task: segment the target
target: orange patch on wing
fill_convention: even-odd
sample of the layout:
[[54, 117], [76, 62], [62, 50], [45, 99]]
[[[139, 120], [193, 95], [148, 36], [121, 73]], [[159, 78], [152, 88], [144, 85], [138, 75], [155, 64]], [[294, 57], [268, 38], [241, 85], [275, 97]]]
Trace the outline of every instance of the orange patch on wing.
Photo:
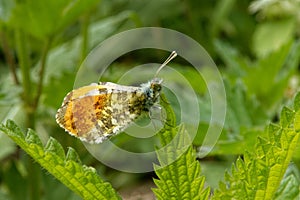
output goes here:
[[98, 120], [101, 120], [102, 115], [101, 113], [104, 107], [106, 107], [109, 101], [109, 98], [107, 94], [101, 94], [103, 95], [89, 96], [84, 97], [76, 99], [75, 99], [69, 102], [65, 110], [64, 117], [64, 126], [66, 130], [67, 130], [72, 134], [76, 136], [82, 136], [88, 134], [90, 130], [94, 128]]

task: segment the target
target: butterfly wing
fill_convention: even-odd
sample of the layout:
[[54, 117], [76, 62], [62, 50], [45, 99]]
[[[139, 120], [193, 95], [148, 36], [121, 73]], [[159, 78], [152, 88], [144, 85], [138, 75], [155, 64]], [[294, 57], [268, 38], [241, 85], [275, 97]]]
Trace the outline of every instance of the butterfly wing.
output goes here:
[[58, 111], [56, 115], [56, 120], [59, 125], [72, 135], [78, 137], [82, 140], [92, 143], [99, 143], [108, 138], [122, 131], [138, 117], [142, 114], [145, 98], [146, 98], [144, 93], [140, 87], [123, 86], [108, 82], [105, 83], [93, 84], [76, 89], [67, 94], [60, 109]]

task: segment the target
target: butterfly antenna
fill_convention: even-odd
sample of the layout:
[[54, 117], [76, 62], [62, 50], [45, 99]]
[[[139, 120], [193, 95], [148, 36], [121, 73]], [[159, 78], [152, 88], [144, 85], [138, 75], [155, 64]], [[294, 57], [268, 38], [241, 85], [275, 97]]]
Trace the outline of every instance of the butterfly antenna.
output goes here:
[[172, 51], [172, 53], [170, 55], [159, 68], [156, 72], [155, 76], [153, 77], [156, 78], [158, 74], [161, 70], [162, 68], [166, 66], [169, 62], [177, 56], [177, 55], [176, 51]]

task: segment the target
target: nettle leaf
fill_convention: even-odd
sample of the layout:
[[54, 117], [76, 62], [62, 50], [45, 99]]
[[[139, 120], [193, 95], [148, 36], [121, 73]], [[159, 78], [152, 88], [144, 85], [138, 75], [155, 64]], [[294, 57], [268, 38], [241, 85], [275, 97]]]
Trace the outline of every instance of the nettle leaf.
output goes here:
[[157, 187], [152, 189], [158, 199], [208, 199], [210, 192], [210, 188], [204, 188], [205, 177], [200, 176], [200, 165], [196, 159], [196, 154], [191, 145], [193, 143], [183, 125], [176, 127], [175, 116], [172, 109], [171, 109], [163, 95], [162, 96], [161, 104], [166, 109], [167, 117], [166, 124], [163, 130], [157, 135], [159, 135], [162, 146], [161, 148], [156, 150], [160, 165], [154, 165], [155, 171], [159, 179], [153, 179]]
[[282, 97], [288, 85], [290, 79], [297, 69], [300, 57], [300, 41], [295, 41], [294, 43], [288, 42], [279, 49], [270, 53], [265, 57], [252, 61], [248, 58], [241, 55], [232, 47], [230, 45], [220, 41], [215, 42], [216, 49], [225, 63], [227, 68], [226, 74], [232, 83], [236, 83], [240, 80], [246, 86], [248, 97], [254, 96], [257, 98], [258, 102], [262, 104], [264, 110], [268, 113], [275, 113], [279, 103], [282, 101]]
[[[274, 199], [277, 190], [289, 192], [281, 188], [285, 185], [281, 181], [289, 164], [292, 157], [298, 141], [300, 132], [298, 124], [299, 124], [298, 118], [299, 114], [299, 93], [296, 97], [294, 103], [294, 110], [283, 108], [279, 125], [270, 124], [266, 130], [268, 136], [265, 138], [259, 137], [255, 147], [254, 153], [246, 151], [243, 157], [238, 159], [232, 167], [231, 174], [225, 174], [225, 183], [221, 183], [218, 190], [215, 193], [214, 199]], [[279, 196], [286, 196], [281, 191]], [[279, 187], [281, 182], [283, 186]]]
[[256, 96], [261, 103], [268, 109], [277, 108], [278, 104], [282, 99], [283, 94], [288, 84], [289, 79], [294, 73], [298, 66], [300, 56], [299, 52], [300, 48], [300, 42], [296, 42], [292, 44], [288, 43], [283, 46], [278, 50], [271, 53], [267, 56], [250, 65], [246, 69], [246, 74], [243, 79], [246, 86], [250, 95], [252, 94]]
[[239, 77], [245, 75], [245, 73], [244, 69], [249, 65], [249, 61], [241, 55], [239, 51], [232, 46], [220, 40], [216, 40], [214, 43], [216, 50], [228, 69], [226, 75], [231, 77], [234, 78]]
[[54, 176], [70, 189], [80, 196], [84, 199], [120, 199], [119, 195], [116, 192], [109, 183], [103, 181], [97, 174], [95, 169], [81, 164], [80, 160], [76, 152], [70, 147], [66, 157], [62, 146], [53, 138], [50, 139], [44, 148], [41, 141], [33, 130], [28, 130], [26, 137], [18, 126], [12, 121], [8, 119], [6, 125], [0, 125], [0, 130], [5, 133], [37, 162], [50, 173]]
[[[250, 97], [247, 93], [245, 86], [242, 82], [239, 82], [235, 85], [230, 84], [228, 79], [225, 79], [224, 83], [226, 91], [227, 105], [226, 110], [227, 108], [225, 124], [223, 126], [223, 130], [216, 144], [210, 153], [210, 155], [243, 154], [246, 146], [249, 150], [249, 148], [253, 148], [256, 141], [257, 136], [262, 134], [263, 128], [266, 124], [269, 119], [269, 115], [264, 111], [260, 102], [254, 96]], [[203, 99], [201, 103], [201, 110], [203, 114], [201, 115], [202, 125], [199, 129], [200, 130], [207, 130], [208, 126], [211, 126], [210, 121], [210, 116], [209, 110], [211, 109], [209, 103], [208, 97], [206, 101]], [[197, 135], [197, 140], [204, 137], [201, 131]], [[200, 145], [202, 144], [198, 141], [194, 145]], [[206, 127], [202, 124], [206, 123]]]
[[261, 104], [255, 97], [251, 97], [247, 94], [247, 90], [242, 82], [239, 82], [234, 85], [229, 84], [229, 82], [225, 80], [225, 86], [227, 94], [227, 113], [225, 125], [225, 128], [233, 131], [234, 132], [240, 132], [240, 127], [251, 127], [255, 126], [264, 125], [265, 121], [268, 119], [268, 115], [264, 111]]
[[286, 199], [299, 199], [300, 197], [300, 173], [296, 166], [292, 164], [288, 167], [288, 168], [285, 174], [275, 195], [275, 200]]

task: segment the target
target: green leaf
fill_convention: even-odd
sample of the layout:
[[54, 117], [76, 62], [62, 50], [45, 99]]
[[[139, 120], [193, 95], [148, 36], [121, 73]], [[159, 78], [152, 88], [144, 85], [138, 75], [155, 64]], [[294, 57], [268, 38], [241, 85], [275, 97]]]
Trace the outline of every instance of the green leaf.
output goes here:
[[60, 143], [56, 140], [53, 138], [51, 136], [47, 143], [45, 147], [45, 151], [50, 152], [56, 153], [57, 155], [65, 160], [65, 153], [63, 148]]
[[[53, 49], [49, 54], [47, 61], [47, 66], [51, 66], [46, 68], [44, 90], [44, 96], [45, 94], [44, 102], [46, 105], [57, 108], [61, 104], [61, 100], [65, 96], [67, 92], [71, 90], [74, 83], [74, 71], [77, 71], [80, 52], [81, 38], [82, 37], [78, 36], [73, 39], [63, 44], [58, 47]], [[89, 33], [90, 37], [89, 38], [90, 43], [88, 47], [90, 50], [108, 37], [115, 33], [119, 29], [120, 25], [127, 21], [129, 17], [132, 13], [127, 11], [118, 14], [90, 24]], [[52, 98], [54, 93], [58, 98]], [[66, 84], [61, 84], [63, 82]]]
[[218, 54], [225, 63], [228, 69], [226, 74], [227, 76], [240, 77], [244, 75], [245, 75], [245, 73], [244, 69], [249, 65], [248, 60], [243, 57], [238, 51], [238, 50], [233, 47], [227, 43], [220, 40], [216, 40], [214, 43], [214, 45]]
[[250, 94], [256, 95], [259, 100], [266, 104], [270, 104], [269, 106], [279, 98], [279, 95], [281, 100], [283, 91], [288, 82], [286, 79], [282, 79], [277, 80], [276, 78], [283, 67], [286, 59], [291, 48], [290, 42], [278, 50], [273, 52], [264, 58], [259, 60], [246, 68], [246, 73], [243, 80]]
[[289, 41], [291, 40], [295, 31], [296, 23], [294, 18], [286, 18], [286, 19], [270, 21], [265, 22], [257, 25], [256, 29], [253, 36], [253, 52], [259, 57], [263, 57], [267, 55], [271, 52], [280, 48]]
[[37, 135], [33, 130], [29, 129], [26, 135], [25, 140], [27, 143], [34, 143], [39, 146], [42, 147], [43, 145], [40, 139]]
[[73, 148], [69, 147], [67, 153], [66, 157], [66, 161], [71, 160], [80, 164], [81, 164], [81, 161], [78, 154], [77, 153]]
[[[243, 159], [238, 159], [232, 169], [230, 174], [225, 175], [225, 183], [228, 187], [224, 187], [222, 183], [219, 188], [215, 193], [214, 199], [258, 199], [273, 199], [291, 159], [296, 147], [299, 136], [299, 129], [295, 129], [294, 125], [295, 123], [295, 111], [285, 108], [281, 112], [280, 126], [270, 125], [266, 130], [268, 136], [264, 138], [259, 137], [254, 151], [245, 153]], [[297, 98], [294, 103], [297, 104]]]
[[[266, 121], [270, 119], [268, 115], [263, 109], [261, 104], [254, 96], [250, 97], [248, 94], [244, 84], [241, 82], [237, 82], [234, 86], [229, 83], [228, 79], [225, 79], [224, 83], [226, 91], [227, 105], [226, 120], [220, 137], [213, 149], [210, 153], [210, 155], [239, 154], [243, 154], [246, 146], [249, 149], [254, 147], [257, 136], [262, 134]], [[210, 114], [209, 112], [202, 114], [205, 107], [208, 111], [210, 109], [208, 104], [209, 100], [201, 102], [201, 119], [206, 121], [207, 126], [205, 127], [202, 122], [197, 135], [198, 136], [197, 140], [202, 136], [203, 137], [202, 131], [207, 129], [209, 126], [213, 126], [210, 122]], [[199, 140], [198, 143], [199, 146]]]
[[0, 124], [0, 130], [5, 133], [14, 141], [25, 151], [37, 162], [45, 169], [59, 180], [68, 187], [84, 199], [121, 199], [116, 192], [109, 183], [103, 181], [97, 174], [95, 169], [93, 168], [82, 165], [79, 161], [78, 155], [74, 151], [69, 149], [67, 156], [67, 159], [65, 159], [64, 151], [62, 147], [55, 139], [51, 138], [48, 142], [45, 148], [42, 145], [40, 140], [34, 131], [30, 130], [27, 133], [26, 137], [17, 125], [12, 121], [8, 119], [6, 125]]
[[269, 53], [268, 55], [253, 62], [248, 58], [241, 55], [233, 47], [218, 40], [215, 44], [218, 52], [228, 68], [226, 75], [229, 79], [231, 84], [234, 84], [242, 82], [247, 93], [247, 98], [255, 97], [255, 101], [260, 105], [263, 112], [271, 114], [277, 112], [278, 104], [282, 101], [282, 97], [289, 83], [290, 78], [294, 75], [297, 69], [300, 57], [300, 41], [290, 42], [285, 43], [282, 47]]
[[210, 192], [209, 188], [204, 189], [204, 184], [205, 180], [204, 177], [200, 176], [200, 165], [196, 159], [195, 152], [191, 145], [192, 141], [190, 139], [188, 134], [183, 126], [175, 127], [175, 116], [172, 110], [168, 104], [164, 96], [162, 95], [161, 105], [165, 107], [167, 114], [167, 121], [164, 128], [159, 133], [159, 135], [162, 146], [161, 148], [156, 150], [160, 166], [154, 165], [155, 171], [159, 179], [153, 179], [157, 187], [152, 189], [158, 199], [208, 199]]
[[296, 112], [300, 110], [300, 93], [297, 93], [295, 97], [294, 104], [294, 108]]
[[286, 107], [283, 107], [280, 118], [280, 125], [285, 128], [287, 128], [288, 125], [291, 124], [291, 121], [294, 120], [294, 113], [295, 115], [294, 111]]
[[216, 36], [219, 31], [222, 27], [226, 22], [228, 16], [232, 10], [232, 9], [235, 4], [235, 0], [221, 0], [223, 1], [218, 1], [215, 7], [216, 9], [216, 11], [212, 13], [212, 17], [211, 24], [212, 22], [211, 28], [211, 32], [212, 36]]
[[69, 0], [63, 1], [57, 0], [43, 1], [26, 0], [17, 3], [13, 12], [10, 22], [11, 25], [24, 31], [38, 38], [42, 39], [54, 36], [57, 33], [61, 31], [68, 25], [77, 20], [79, 16], [88, 11], [95, 6], [95, 4], [99, 2], [98, 0], [93, 0], [77, 1]]
[[285, 174], [275, 195], [275, 200], [288, 199], [299, 199], [300, 197], [300, 174], [296, 166], [292, 164], [288, 167], [288, 168]]

